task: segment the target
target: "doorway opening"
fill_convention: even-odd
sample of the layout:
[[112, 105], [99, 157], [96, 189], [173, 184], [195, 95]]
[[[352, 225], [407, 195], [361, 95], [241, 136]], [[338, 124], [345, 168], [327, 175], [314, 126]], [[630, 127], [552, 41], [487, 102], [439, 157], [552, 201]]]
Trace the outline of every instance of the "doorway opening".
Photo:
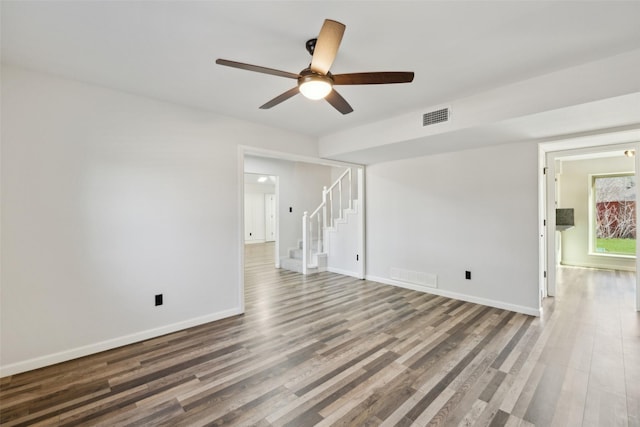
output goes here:
[[[595, 199], [594, 178], [605, 176], [627, 176], [634, 175], [638, 169], [638, 158], [625, 156], [625, 151], [638, 150], [637, 134], [630, 134], [633, 139], [625, 143], [591, 144], [587, 146], [580, 146], [577, 140], [575, 148], [561, 144], [555, 147], [551, 144], [541, 144], [541, 222], [542, 226], [541, 239], [541, 257], [540, 290], [541, 297], [558, 295], [558, 267], [567, 266], [638, 272], [638, 249], [634, 244], [633, 253], [608, 253], [597, 250], [599, 217], [604, 205]], [[625, 208], [634, 216], [633, 221], [626, 221], [629, 226], [636, 224], [638, 213], [634, 206], [640, 192], [635, 185], [625, 186], [624, 191], [613, 191], [606, 199], [612, 199], [612, 205]], [[570, 211], [574, 215], [573, 222], [569, 227], [558, 225], [561, 217], [556, 218], [556, 213], [563, 216], [565, 211]], [[635, 273], [635, 308], [640, 312], [640, 296], [637, 272]], [[617, 136], [629, 139], [630, 135], [609, 134], [609, 139]], [[604, 242], [600, 235], [600, 241], [609, 246], [620, 243], [616, 241]], [[635, 236], [635, 230], [623, 233], [624, 237]], [[610, 225], [616, 225], [613, 219]]]
[[276, 232], [277, 226], [277, 191], [276, 191], [278, 176], [260, 174], [244, 173], [244, 238], [245, 244], [249, 244], [271, 242], [275, 242], [277, 238]]
[[278, 215], [277, 210], [278, 176], [256, 173], [244, 173], [244, 236], [245, 256], [254, 261], [274, 263], [275, 267], [278, 268], [278, 258], [275, 251], [278, 238]]
[[[303, 240], [303, 220], [306, 211], [310, 215], [323, 203], [324, 198], [334, 200], [329, 206], [341, 206], [345, 211], [344, 223], [349, 223], [346, 217], [358, 217], [350, 226], [346, 245], [333, 234], [345, 236], [345, 232], [333, 230], [327, 240], [331, 245], [331, 254], [334, 247], [341, 247], [344, 251], [335, 253], [332, 263], [324, 266], [327, 271], [364, 278], [366, 258], [364, 240], [364, 166], [247, 147], [239, 147], [238, 165], [240, 182], [245, 184], [239, 186], [240, 224], [240, 276], [242, 305], [244, 310], [244, 286], [246, 250], [253, 250], [264, 244], [265, 253], [273, 254], [275, 268], [286, 268], [291, 270], [292, 259], [296, 262], [300, 244]], [[340, 194], [345, 198], [354, 198], [356, 203], [352, 211], [351, 204], [342, 201]], [[320, 247], [316, 239], [312, 239], [310, 251]], [[314, 224], [316, 234], [308, 233], [307, 237], [317, 235], [319, 228]], [[355, 179], [347, 181], [343, 178], [345, 174]], [[275, 189], [265, 189], [266, 185], [274, 185]], [[269, 215], [275, 215], [275, 221], [270, 222]], [[331, 190], [338, 180], [341, 185]], [[334, 190], [333, 196], [327, 193]]]

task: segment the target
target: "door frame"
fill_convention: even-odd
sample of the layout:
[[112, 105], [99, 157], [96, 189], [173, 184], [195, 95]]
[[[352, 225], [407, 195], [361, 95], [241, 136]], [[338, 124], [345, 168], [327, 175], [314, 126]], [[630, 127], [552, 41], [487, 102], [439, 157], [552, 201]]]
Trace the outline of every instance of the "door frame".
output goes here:
[[[555, 160], [564, 157], [586, 154], [592, 154], [613, 151], [623, 151], [627, 149], [632, 149], [636, 150], [635, 163], [636, 173], [640, 172], [640, 129], [624, 129], [622, 130], [539, 143], [539, 184], [545, 188], [539, 188], [539, 222], [541, 226], [540, 253], [539, 290], [541, 296], [555, 296], [557, 291], [555, 265], [557, 259], [555, 237], [555, 206], [556, 194], [555, 177], [556, 171]], [[640, 244], [636, 250], [636, 299], [636, 310], [640, 312]], [[636, 200], [640, 200], [640, 185], [636, 189]], [[640, 210], [636, 210], [636, 222], [640, 223]]]

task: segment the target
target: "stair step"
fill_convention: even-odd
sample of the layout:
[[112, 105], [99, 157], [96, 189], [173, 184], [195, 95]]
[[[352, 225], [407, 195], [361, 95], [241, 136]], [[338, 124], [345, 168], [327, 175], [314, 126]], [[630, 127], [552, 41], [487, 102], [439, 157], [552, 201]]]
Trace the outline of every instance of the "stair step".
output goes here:
[[[299, 259], [289, 258], [283, 257], [285, 258], [281, 258], [280, 268], [300, 273], [302, 274], [302, 261]], [[318, 269], [315, 267], [307, 267], [307, 274], [313, 274], [318, 272]]]
[[289, 258], [297, 259], [302, 261], [303, 249], [299, 248], [297, 249], [289, 249]]

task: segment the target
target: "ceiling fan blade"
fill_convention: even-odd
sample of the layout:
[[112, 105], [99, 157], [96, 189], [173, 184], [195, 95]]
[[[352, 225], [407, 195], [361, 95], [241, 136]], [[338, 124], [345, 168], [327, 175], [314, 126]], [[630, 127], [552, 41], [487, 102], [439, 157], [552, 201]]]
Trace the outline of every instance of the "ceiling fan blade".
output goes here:
[[325, 98], [333, 107], [343, 114], [347, 114], [352, 112], [353, 108], [349, 104], [334, 88]]
[[336, 21], [326, 19], [321, 29], [315, 46], [310, 68], [313, 71], [325, 75], [328, 73], [335, 58], [345, 30], [345, 25]]
[[288, 72], [265, 67], [248, 64], [222, 59], [217, 59], [216, 64], [257, 72], [288, 78], [297, 79], [300, 77], [298, 74]]
[[274, 98], [258, 108], [262, 109], [269, 109], [283, 102], [299, 93], [298, 87], [297, 86], [289, 90]]
[[354, 85], [377, 84], [404, 83], [408, 83], [413, 81], [414, 76], [414, 72], [368, 72], [364, 73], [354, 73], [332, 75], [334, 85]]

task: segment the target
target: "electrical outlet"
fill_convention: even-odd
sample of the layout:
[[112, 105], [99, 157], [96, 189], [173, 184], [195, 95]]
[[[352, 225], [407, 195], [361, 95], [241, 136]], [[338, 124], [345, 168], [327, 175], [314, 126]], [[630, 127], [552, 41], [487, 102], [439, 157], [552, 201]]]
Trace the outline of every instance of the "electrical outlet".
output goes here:
[[471, 272], [469, 271], [465, 271], [465, 279], [467, 280], [471, 280]]
[[163, 305], [163, 294], [159, 294], [155, 295], [155, 306], [158, 306]]

